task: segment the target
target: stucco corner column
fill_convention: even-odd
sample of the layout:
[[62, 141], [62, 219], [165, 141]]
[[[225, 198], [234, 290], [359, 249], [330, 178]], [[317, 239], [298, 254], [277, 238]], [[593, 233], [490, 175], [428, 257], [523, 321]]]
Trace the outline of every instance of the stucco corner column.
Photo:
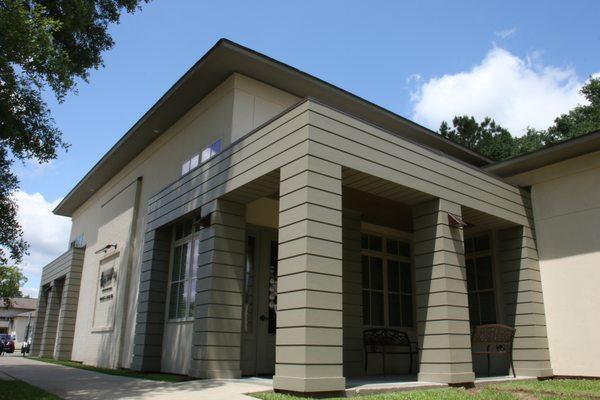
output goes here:
[[210, 215], [210, 225], [200, 230], [200, 250], [196, 291], [193, 340], [192, 347], [192, 360], [189, 375], [200, 378], [240, 378], [240, 373], [243, 284], [245, 260], [245, 242], [246, 238], [245, 205], [221, 199], [217, 199], [202, 208], [202, 215]]
[[342, 197], [341, 166], [307, 155], [281, 168], [280, 175], [278, 292], [276, 344], [276, 371], [273, 382], [275, 391], [310, 393], [344, 391], [345, 379], [343, 375], [343, 339], [342, 316], [343, 289], [342, 278]]
[[499, 254], [502, 276], [504, 307], [507, 323], [516, 329], [513, 347], [513, 361], [516, 374], [521, 376], [545, 377], [554, 375], [551, 366], [546, 327], [546, 322], [541, 280], [535, 234], [534, 230], [529, 227], [519, 226], [498, 232]]
[[462, 229], [449, 225], [448, 212], [461, 217], [461, 206], [442, 199], [433, 200], [413, 207], [414, 243], [418, 333], [419, 337], [419, 368], [418, 380], [422, 381], [455, 384], [472, 383], [475, 377], [472, 366], [468, 301], [464, 252], [464, 239]]

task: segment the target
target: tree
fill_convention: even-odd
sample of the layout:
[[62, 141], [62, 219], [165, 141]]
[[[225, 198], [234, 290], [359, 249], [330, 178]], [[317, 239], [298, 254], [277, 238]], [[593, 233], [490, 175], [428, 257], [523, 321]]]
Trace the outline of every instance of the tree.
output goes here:
[[580, 92], [590, 104], [583, 105], [579, 105], [567, 113], [556, 118], [553, 125], [547, 129], [548, 140], [552, 143], [572, 138], [598, 130], [600, 130], [600, 78], [591, 78], [587, 84], [583, 86]]
[[514, 139], [508, 130], [499, 125], [489, 117], [485, 118], [481, 123], [477, 122], [474, 117], [465, 116], [453, 117], [451, 128], [445, 121], [440, 125], [439, 134], [480, 154], [493, 160], [497, 160], [507, 158], [513, 155], [515, 146]]
[[27, 279], [19, 268], [12, 266], [0, 266], [0, 299], [6, 308], [12, 307], [11, 298], [21, 297], [23, 296], [20, 290], [21, 285], [25, 283]]
[[109, 23], [118, 23], [122, 11], [133, 12], [146, 0], [0, 0], [0, 221], [0, 265], [6, 265], [9, 257], [16, 263], [20, 262], [27, 249], [16, 216], [17, 206], [11, 196], [18, 187], [18, 181], [11, 169], [13, 162], [31, 159], [43, 163], [56, 158], [58, 151], [68, 147], [54, 123], [49, 109], [42, 97], [43, 91], [51, 91], [61, 103], [68, 93], [75, 90], [78, 80], [88, 81], [90, 68], [97, 69], [103, 65], [102, 53], [115, 45], [107, 30]]
[[499, 125], [492, 119], [487, 117], [479, 124], [474, 117], [464, 116], [453, 117], [451, 128], [445, 120], [441, 124], [439, 130], [440, 135], [449, 139], [495, 161], [501, 160], [540, 149], [548, 145], [589, 133], [600, 130], [600, 78], [591, 78], [582, 88], [581, 92], [589, 103], [585, 105], [579, 105], [567, 113], [556, 118], [553, 125], [546, 130], [536, 130], [528, 127], [526, 134], [520, 137], [513, 137], [509, 131]]

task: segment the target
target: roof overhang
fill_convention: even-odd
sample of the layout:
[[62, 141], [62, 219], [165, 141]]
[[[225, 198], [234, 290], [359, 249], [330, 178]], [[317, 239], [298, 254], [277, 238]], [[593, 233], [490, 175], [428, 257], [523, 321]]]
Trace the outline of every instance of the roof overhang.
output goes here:
[[273, 86], [302, 98], [309, 97], [315, 98], [346, 112], [453, 157], [475, 166], [489, 165], [490, 160], [466, 148], [456, 144], [428, 129], [381, 107], [306, 73], [257, 52], [222, 38], [160, 98], [157, 102], [100, 160], [65, 197], [53, 212], [58, 215], [69, 216], [130, 161], [163, 133], [196, 104], [233, 73], [239, 73]]
[[548, 147], [529, 153], [486, 166], [483, 170], [501, 177], [506, 178], [544, 167], [553, 164], [590, 153], [600, 150], [600, 131], [596, 131], [588, 134], [564, 141]]

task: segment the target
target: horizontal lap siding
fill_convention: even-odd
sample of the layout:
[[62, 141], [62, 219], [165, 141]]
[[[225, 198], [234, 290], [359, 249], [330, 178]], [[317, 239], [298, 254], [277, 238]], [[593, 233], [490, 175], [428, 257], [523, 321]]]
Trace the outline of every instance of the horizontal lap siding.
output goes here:
[[66, 275], [70, 270], [73, 264], [82, 265], [83, 261], [84, 251], [83, 249], [74, 248], [66, 252], [44, 267], [42, 272], [41, 285], [46, 285], [54, 280]]
[[359, 376], [364, 374], [363, 324], [362, 307], [362, 277], [361, 254], [361, 216], [359, 212], [345, 209], [343, 213], [343, 285], [343, 342], [344, 376]]
[[312, 101], [306, 101], [235, 143], [214, 158], [162, 190], [150, 199], [148, 205], [148, 231], [162, 226], [183, 215], [199, 208], [217, 198], [291, 162], [308, 153], [392, 182], [490, 214], [518, 224], [529, 225], [527, 215], [528, 193], [456, 160], [430, 150]]
[[533, 230], [523, 227], [515, 227], [500, 231], [498, 236], [499, 260], [501, 270], [505, 317], [508, 324], [516, 328], [513, 350], [513, 357], [517, 375], [532, 376], [548, 376], [552, 374], [548, 346], [544, 305], [535, 234]]
[[[180, 184], [173, 187], [171, 191], [151, 200], [149, 205], [148, 230], [162, 225], [177, 217], [200, 207], [219, 197], [256, 179], [294, 160], [307, 152], [307, 146], [308, 131], [306, 127], [307, 119], [306, 112], [296, 115], [274, 128], [266, 127], [267, 133], [257, 132], [246, 140], [237, 144], [223, 154], [223, 158], [210, 161], [197, 172], [195, 176]], [[258, 140], [253, 135], [259, 135]]]
[[65, 279], [62, 295], [60, 310], [60, 316], [58, 324], [58, 334], [55, 353], [57, 359], [71, 360], [71, 357], [76, 317], [79, 295], [79, 291], [83, 266], [83, 257], [84, 249], [74, 248], [71, 265]]
[[529, 196], [517, 188], [460, 163], [452, 159], [442, 156], [340, 113], [319, 105], [311, 105], [310, 124], [311, 154], [372, 175], [442, 198], [473, 208], [518, 224], [528, 225], [526, 200]]

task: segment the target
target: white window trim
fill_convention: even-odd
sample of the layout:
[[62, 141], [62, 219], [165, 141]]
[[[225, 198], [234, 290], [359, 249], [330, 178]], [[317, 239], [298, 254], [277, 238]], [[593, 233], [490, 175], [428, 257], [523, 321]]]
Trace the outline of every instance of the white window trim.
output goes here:
[[[172, 240], [170, 251], [170, 258], [169, 262], [167, 290], [166, 296], [165, 323], [180, 323], [191, 322], [194, 320], [194, 316], [189, 316], [189, 305], [186, 303], [185, 317], [170, 318], [171, 290], [173, 281], [172, 280], [172, 274], [174, 266], [175, 252], [175, 248], [186, 243], [189, 243], [190, 260], [193, 269], [194, 244], [196, 240], [201, 241], [199, 236], [200, 230], [195, 231], [193, 224], [191, 234], [177, 240]], [[175, 238], [177, 224], [174, 224], [172, 232], [173, 238]], [[193, 271], [192, 276], [188, 278], [187, 276], [183, 281], [190, 280], [193, 278]], [[198, 248], [198, 257], [202, 249]], [[197, 264], [195, 268], [199, 268]], [[200, 247], [200, 243], [197, 245]]]
[[[392, 228], [361, 222], [361, 234], [368, 234], [382, 237], [382, 252], [378, 252], [367, 249], [360, 248], [361, 256], [373, 256], [382, 258], [383, 288], [384, 320], [384, 325], [364, 324], [363, 318], [363, 328], [387, 328], [400, 329], [407, 332], [415, 332], [417, 323], [416, 312], [415, 276], [414, 265], [414, 251], [412, 239], [412, 233], [398, 230]], [[389, 322], [388, 275], [386, 266], [388, 259], [396, 260], [402, 263], [409, 263], [411, 270], [411, 286], [412, 326], [398, 326], [390, 327]], [[410, 257], [392, 255], [386, 253], [387, 247], [386, 239], [392, 239], [408, 243], [410, 247]], [[361, 281], [361, 299], [363, 289]], [[402, 291], [397, 292], [402, 296]]]
[[[492, 278], [493, 288], [474, 291], [477, 293], [488, 292], [492, 292], [494, 296], [494, 305], [496, 316], [496, 323], [503, 323], [502, 312], [503, 311], [500, 305], [502, 300], [499, 296], [499, 285], [497, 263], [497, 250], [495, 244], [496, 235], [490, 231], [480, 231], [466, 236], [463, 240], [484, 236], [488, 236], [489, 244], [490, 244], [489, 249], [467, 254], [466, 249], [465, 250], [465, 269], [466, 267], [466, 263], [468, 259], [478, 258], [488, 256], [490, 257], [492, 273]], [[467, 296], [470, 294], [467, 285]], [[479, 317], [481, 321], [481, 312]]]

